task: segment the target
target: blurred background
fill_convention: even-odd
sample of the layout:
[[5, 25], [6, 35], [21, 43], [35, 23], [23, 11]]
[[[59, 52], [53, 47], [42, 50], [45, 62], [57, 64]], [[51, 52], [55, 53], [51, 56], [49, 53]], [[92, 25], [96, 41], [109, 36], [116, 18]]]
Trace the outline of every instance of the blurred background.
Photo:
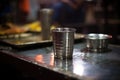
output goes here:
[[[74, 27], [77, 29], [77, 33], [81, 33], [85, 34], [92, 33], [103, 33], [112, 35], [113, 37], [111, 41], [112, 44], [120, 44], [120, 30], [119, 32], [120, 24], [120, 12], [119, 8], [120, 2], [119, 0], [77, 0], [79, 1], [83, 1], [84, 3], [83, 9], [84, 13], [81, 15], [85, 17], [80, 17], [81, 19], [83, 18], [83, 21], [79, 22], [81, 23], [64, 24], [65, 18], [57, 18], [63, 16], [67, 16], [64, 14], [66, 10], [63, 10], [63, 12], [59, 12], [59, 9], [61, 9], [59, 3], [63, 3], [73, 7], [74, 9], [75, 7], [74, 14], [79, 13], [79, 9], [77, 9], [77, 7], [81, 7], [81, 4], [77, 6], [73, 5], [76, 4], [76, 0], [5, 0], [1, 0], [0, 3], [0, 29], [1, 33], [3, 30], [2, 28], [6, 29], [7, 28], [11, 26], [10, 24], [12, 24], [12, 26], [16, 26], [15, 27], [28, 24], [32, 25], [32, 23], [36, 22], [40, 22], [40, 10], [44, 8], [50, 8], [54, 10], [53, 21], [52, 25], [53, 25], [56, 27], [60, 26], [63, 27], [65, 26], [70, 27]], [[79, 16], [78, 14], [76, 15], [70, 14], [69, 18], [68, 18], [69, 20], [73, 19], [72, 22], [77, 22], [77, 17], [73, 17], [74, 16]], [[58, 4], [58, 8], [55, 7], [57, 7], [56, 5]], [[57, 20], [59, 22], [56, 24]], [[56, 19], [56, 15], [58, 15], [57, 17]], [[68, 14], [67, 12], [66, 14]], [[54, 17], [55, 15], [55, 19]], [[76, 18], [74, 19], [72, 18]], [[69, 11], [69, 8], [68, 9]], [[81, 14], [81, 11], [80, 12]], [[60, 14], [57, 14], [58, 13]]]

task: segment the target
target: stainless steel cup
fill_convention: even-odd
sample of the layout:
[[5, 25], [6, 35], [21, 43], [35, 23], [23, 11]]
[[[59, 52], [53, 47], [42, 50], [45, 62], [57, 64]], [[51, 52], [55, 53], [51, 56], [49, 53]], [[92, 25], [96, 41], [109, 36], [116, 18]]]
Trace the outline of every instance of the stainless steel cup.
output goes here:
[[73, 53], [74, 38], [74, 34], [76, 30], [73, 28], [55, 28], [57, 29], [53, 29], [52, 32], [53, 42], [53, 46], [54, 54], [55, 58], [63, 59], [67, 58], [68, 59], [72, 59]]
[[87, 35], [86, 35], [85, 39], [86, 37], [86, 46], [90, 51], [97, 52], [104, 52], [108, 50], [109, 39], [113, 37], [111, 35], [103, 34], [99, 34], [91, 33]]
[[52, 20], [53, 10], [49, 8], [44, 8], [40, 10], [40, 18], [42, 30], [41, 33], [43, 41], [44, 40], [49, 40], [51, 35], [50, 36], [51, 32], [50, 34], [50, 28], [52, 24]]

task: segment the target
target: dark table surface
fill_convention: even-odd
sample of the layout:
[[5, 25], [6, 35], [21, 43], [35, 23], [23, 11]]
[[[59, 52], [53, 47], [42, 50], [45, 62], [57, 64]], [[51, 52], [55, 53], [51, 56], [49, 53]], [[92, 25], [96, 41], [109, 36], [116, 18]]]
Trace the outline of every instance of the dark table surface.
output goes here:
[[[41, 48], [34, 48], [33, 46], [33, 49], [23, 50], [18, 51], [16, 50], [5, 51], [3, 50], [2, 52], [12, 55], [13, 55], [19, 59], [21, 59], [29, 63], [29, 62], [33, 64], [34, 65], [38, 65], [39, 67], [43, 67], [47, 69], [48, 69], [54, 73], [58, 73], [64, 75], [65, 78], [66, 76], [66, 80], [70, 77], [75, 79], [76, 80], [120, 80], [120, 46], [118, 45], [113, 45], [109, 44], [107, 52], [99, 53], [86, 51], [82, 51], [85, 47], [85, 46], [84, 42], [79, 42], [74, 45], [73, 59], [71, 60], [66, 60], [54, 59], [52, 46], [49, 46]], [[50, 75], [52, 75], [51, 73]]]

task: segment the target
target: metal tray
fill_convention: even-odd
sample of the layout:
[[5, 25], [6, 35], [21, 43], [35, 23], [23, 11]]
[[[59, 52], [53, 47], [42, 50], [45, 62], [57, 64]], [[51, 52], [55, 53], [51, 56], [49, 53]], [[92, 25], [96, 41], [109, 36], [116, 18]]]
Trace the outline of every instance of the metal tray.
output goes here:
[[[47, 46], [52, 45], [52, 40], [51, 36], [50, 39], [46, 40], [42, 40], [42, 38], [40, 34], [41, 33], [36, 33], [38, 34], [34, 33], [30, 34], [29, 32], [28, 36], [23, 36], [25, 37], [21, 36], [12, 38], [6, 38], [2, 40], [2, 42], [14, 48], [22, 49], [25, 48], [25, 49], [30, 48], [28, 49], [35, 47], [42, 47], [45, 46], [43, 47]], [[80, 41], [83, 37], [83, 35], [81, 34], [75, 34], [75, 40], [79, 40]], [[22, 33], [21, 35], [23, 35]], [[27, 35], [26, 33], [25, 35]]]
[[16, 34], [3, 34], [5, 35], [0, 34], [0, 39], [10, 39], [23, 38], [28, 37], [32, 35], [32, 33], [20, 33]]

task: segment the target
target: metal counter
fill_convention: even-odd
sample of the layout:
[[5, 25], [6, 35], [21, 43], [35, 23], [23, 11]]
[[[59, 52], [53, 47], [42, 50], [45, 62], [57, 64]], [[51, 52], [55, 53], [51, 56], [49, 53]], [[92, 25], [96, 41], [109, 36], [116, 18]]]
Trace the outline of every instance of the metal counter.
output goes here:
[[[109, 50], [107, 52], [101, 53], [93, 53], [86, 51], [80, 51], [85, 48], [85, 44], [81, 42], [82, 43], [76, 43], [74, 46], [73, 59], [71, 60], [64, 60], [54, 59], [52, 46], [48, 47], [34, 49], [34, 46], [33, 49], [29, 50], [17, 51], [13, 51], [9, 52], [10, 55], [16, 55], [18, 59], [21, 59], [27, 62], [29, 62], [33, 64], [47, 69], [51, 71], [56, 74], [58, 73], [64, 75], [63, 78], [65, 80], [99, 80], [120, 80], [120, 46], [113, 45], [109, 45], [108, 48]], [[9, 53], [7, 51], [2, 51], [5, 53]], [[52, 78], [52, 74], [50, 74], [51, 76]], [[60, 80], [59, 77], [58, 80]], [[46, 75], [45, 73], [44, 75]]]

